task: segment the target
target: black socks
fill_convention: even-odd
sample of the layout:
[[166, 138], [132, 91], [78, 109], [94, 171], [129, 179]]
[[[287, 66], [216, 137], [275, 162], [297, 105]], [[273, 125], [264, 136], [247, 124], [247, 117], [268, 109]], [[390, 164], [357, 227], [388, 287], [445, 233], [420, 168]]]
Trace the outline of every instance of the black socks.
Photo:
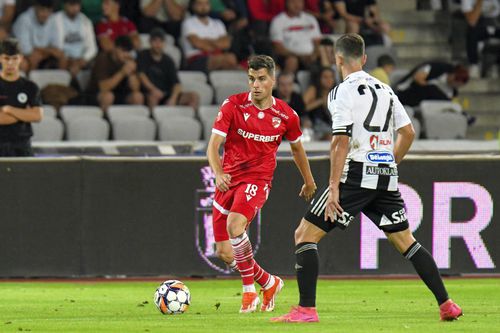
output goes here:
[[300, 295], [299, 305], [305, 307], [315, 307], [316, 293], [316, 289], [319, 267], [319, 257], [316, 243], [306, 242], [296, 245], [296, 264], [295, 268], [297, 273], [297, 279]]

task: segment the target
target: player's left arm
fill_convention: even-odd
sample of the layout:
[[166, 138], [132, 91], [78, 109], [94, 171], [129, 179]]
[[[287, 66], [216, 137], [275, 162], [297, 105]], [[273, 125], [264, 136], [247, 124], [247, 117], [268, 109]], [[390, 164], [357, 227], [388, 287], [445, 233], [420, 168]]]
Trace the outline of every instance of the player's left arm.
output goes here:
[[302, 197], [308, 201], [312, 198], [315, 192], [317, 187], [314, 180], [307, 157], [305, 150], [301, 141], [300, 140], [290, 144], [293, 157], [294, 161], [302, 176], [304, 183], [298, 196]]
[[43, 113], [43, 109], [39, 106], [30, 107], [23, 109], [7, 105], [2, 107], [2, 112], [7, 115], [9, 115], [15, 118], [20, 121], [25, 122], [37, 122], [41, 121]]
[[394, 117], [395, 127], [398, 133], [394, 148], [394, 155], [395, 161], [398, 165], [402, 161], [407, 152], [408, 152], [415, 137], [415, 132], [412, 123], [400, 101], [395, 96], [394, 111]]

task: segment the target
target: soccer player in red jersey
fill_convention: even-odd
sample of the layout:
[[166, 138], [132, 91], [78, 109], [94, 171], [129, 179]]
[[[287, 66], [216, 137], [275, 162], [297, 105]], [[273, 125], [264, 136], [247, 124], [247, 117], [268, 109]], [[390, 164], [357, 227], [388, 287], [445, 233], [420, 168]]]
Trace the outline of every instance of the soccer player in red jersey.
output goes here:
[[[275, 63], [271, 57], [262, 55], [250, 57], [248, 75], [250, 91], [231, 96], [223, 102], [214, 124], [207, 150], [208, 160], [216, 176], [216, 189], [213, 207], [213, 226], [218, 256], [228, 264], [235, 261], [243, 281], [243, 295], [240, 313], [255, 312], [260, 301], [254, 285], [254, 280], [263, 288], [263, 298], [261, 311], [272, 311], [274, 307], [274, 299], [283, 286], [283, 282], [279, 277], [271, 275], [260, 267], [254, 259], [251, 243], [246, 233], [246, 229], [258, 211], [264, 204], [268, 197], [276, 164], [276, 155], [278, 147], [284, 137], [289, 141], [295, 162], [305, 182], [299, 195], [308, 201], [313, 196], [316, 187], [304, 149], [300, 140], [301, 134], [299, 117], [286, 103], [272, 96], [272, 91], [275, 80]], [[219, 155], [219, 148], [224, 143], [223, 162]]]

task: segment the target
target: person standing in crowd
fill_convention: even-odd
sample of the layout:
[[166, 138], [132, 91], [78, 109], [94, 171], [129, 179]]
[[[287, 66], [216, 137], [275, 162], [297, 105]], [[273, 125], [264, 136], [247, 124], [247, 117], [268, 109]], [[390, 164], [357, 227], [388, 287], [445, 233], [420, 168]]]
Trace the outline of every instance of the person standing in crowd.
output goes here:
[[39, 89], [35, 83], [20, 76], [20, 67], [23, 57], [19, 49], [17, 41], [13, 39], [8, 39], [0, 43], [0, 61], [2, 68], [0, 75], [0, 157], [12, 157], [33, 156], [30, 138], [33, 134], [31, 123], [41, 121], [43, 113], [40, 96]]
[[96, 31], [99, 45], [102, 50], [106, 52], [113, 49], [116, 38], [120, 36], [127, 36], [131, 39], [134, 49], [140, 49], [140, 39], [135, 24], [127, 18], [120, 15], [120, 0], [103, 0], [102, 3], [103, 19], [96, 25]]

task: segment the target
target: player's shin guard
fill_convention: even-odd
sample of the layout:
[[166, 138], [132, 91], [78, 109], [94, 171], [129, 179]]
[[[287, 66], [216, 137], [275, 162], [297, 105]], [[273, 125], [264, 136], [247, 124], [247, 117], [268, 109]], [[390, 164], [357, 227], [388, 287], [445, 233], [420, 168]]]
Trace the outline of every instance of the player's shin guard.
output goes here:
[[297, 278], [300, 296], [299, 305], [303, 307], [315, 307], [316, 293], [316, 289], [319, 267], [319, 257], [316, 243], [305, 242], [297, 245], [296, 248], [296, 266]]
[[434, 259], [430, 253], [420, 244], [418, 242], [414, 242], [403, 255], [407, 259], [411, 261], [417, 273], [434, 295], [439, 305], [440, 305], [448, 300], [448, 295]]
[[255, 288], [253, 284], [254, 280], [254, 264], [252, 246], [248, 237], [246, 233], [244, 233], [240, 236], [235, 238], [230, 239], [234, 254], [234, 258], [237, 264], [239, 271], [241, 275], [244, 288], [244, 292], [248, 292], [252, 291], [255, 292]]

